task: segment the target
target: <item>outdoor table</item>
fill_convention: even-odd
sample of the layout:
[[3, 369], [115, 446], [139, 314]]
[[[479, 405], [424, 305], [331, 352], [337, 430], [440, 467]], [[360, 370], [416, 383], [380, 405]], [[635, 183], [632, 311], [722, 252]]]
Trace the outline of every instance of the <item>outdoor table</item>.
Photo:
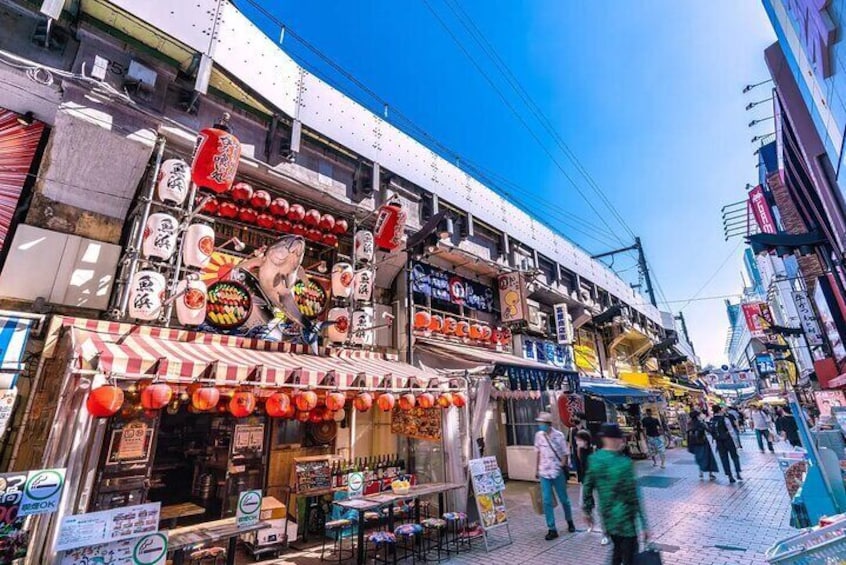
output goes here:
[[270, 527], [269, 522], [261, 521], [251, 526], [236, 527], [236, 517], [223, 519], [170, 530], [168, 540], [168, 549], [173, 552], [173, 565], [183, 565], [186, 551], [198, 548], [200, 546], [219, 540], [228, 540], [226, 565], [235, 565], [235, 555], [237, 539], [242, 534]]
[[168, 526], [171, 530], [176, 528], [178, 519], [191, 516], [201, 515], [205, 513], [206, 509], [194, 503], [187, 502], [185, 503], [176, 504], [161, 507], [160, 514], [160, 522], [169, 522]]
[[411, 499], [415, 499], [415, 521], [419, 523], [419, 497], [438, 494], [439, 516], [444, 513], [444, 494], [450, 491], [465, 488], [466, 484], [454, 483], [429, 483], [431, 484], [412, 486], [406, 494], [395, 494], [391, 491], [333, 502], [344, 509], [350, 509], [358, 511], [357, 542], [357, 564], [364, 564], [364, 512], [375, 510], [388, 505], [388, 529], [393, 531], [393, 510], [395, 503]]

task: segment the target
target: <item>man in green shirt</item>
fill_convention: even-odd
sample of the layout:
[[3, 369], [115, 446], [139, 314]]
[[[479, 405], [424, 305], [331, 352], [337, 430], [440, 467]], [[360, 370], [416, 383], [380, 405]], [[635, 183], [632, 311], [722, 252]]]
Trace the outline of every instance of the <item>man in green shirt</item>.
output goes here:
[[625, 443], [624, 435], [618, 425], [607, 423], [602, 425], [600, 432], [603, 448], [589, 457], [588, 468], [583, 485], [583, 507], [589, 527], [593, 525], [594, 491], [599, 495], [599, 513], [605, 530], [613, 541], [613, 549], [611, 565], [632, 565], [638, 550], [638, 520], [645, 540], [649, 537], [644, 513], [639, 498], [634, 469], [632, 461], [621, 453]]

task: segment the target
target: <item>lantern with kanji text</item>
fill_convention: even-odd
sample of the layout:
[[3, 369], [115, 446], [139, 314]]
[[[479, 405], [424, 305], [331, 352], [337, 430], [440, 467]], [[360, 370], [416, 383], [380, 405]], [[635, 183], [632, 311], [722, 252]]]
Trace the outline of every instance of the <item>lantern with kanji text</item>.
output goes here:
[[227, 113], [221, 121], [213, 127], [201, 130], [198, 135], [197, 144], [191, 169], [191, 178], [196, 185], [216, 193], [222, 193], [229, 190], [236, 175], [240, 159], [241, 145], [237, 138], [231, 134], [227, 122], [229, 117]]
[[374, 234], [374, 240], [377, 247], [388, 252], [392, 252], [399, 248], [402, 242], [407, 215], [405, 211], [401, 206], [399, 199], [395, 198], [380, 207], [378, 215], [375, 223]]

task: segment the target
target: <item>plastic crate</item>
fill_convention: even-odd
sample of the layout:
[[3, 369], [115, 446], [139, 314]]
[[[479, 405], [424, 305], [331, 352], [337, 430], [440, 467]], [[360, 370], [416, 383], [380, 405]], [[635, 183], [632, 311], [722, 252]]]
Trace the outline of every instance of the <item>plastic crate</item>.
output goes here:
[[808, 529], [799, 534], [785, 539], [777, 543], [766, 552], [766, 558], [770, 564], [789, 565], [846, 565], [846, 520], [841, 520], [824, 527]]

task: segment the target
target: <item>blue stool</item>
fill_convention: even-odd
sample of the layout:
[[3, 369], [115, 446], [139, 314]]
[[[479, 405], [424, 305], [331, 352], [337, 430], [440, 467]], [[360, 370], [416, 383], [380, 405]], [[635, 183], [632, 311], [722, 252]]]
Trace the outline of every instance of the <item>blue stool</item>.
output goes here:
[[416, 563], [418, 556], [423, 558], [419, 549], [421, 538], [424, 528], [419, 524], [410, 523], [398, 526], [394, 531], [397, 540], [397, 549], [403, 549], [403, 554], [402, 558], [407, 559], [410, 553], [412, 564]]
[[[374, 547], [373, 563], [377, 563], [388, 564], [390, 563], [397, 564], [397, 553], [396, 549], [397, 541], [396, 537], [393, 533], [385, 531], [377, 531], [372, 533], [367, 537], [367, 541]], [[365, 548], [365, 563], [367, 560], [366, 546]], [[380, 549], [382, 550], [382, 556], [379, 555]]]
[[459, 553], [462, 551], [470, 551], [472, 548], [470, 540], [466, 535], [467, 515], [462, 512], [447, 512], [443, 514], [443, 520], [447, 522], [446, 535], [446, 547], [449, 552]]
[[[423, 554], [425, 561], [439, 563], [450, 558], [450, 553], [446, 545], [447, 521], [439, 518], [426, 518], [421, 523], [425, 533], [423, 537], [424, 543]], [[434, 558], [430, 555], [435, 552]]]

